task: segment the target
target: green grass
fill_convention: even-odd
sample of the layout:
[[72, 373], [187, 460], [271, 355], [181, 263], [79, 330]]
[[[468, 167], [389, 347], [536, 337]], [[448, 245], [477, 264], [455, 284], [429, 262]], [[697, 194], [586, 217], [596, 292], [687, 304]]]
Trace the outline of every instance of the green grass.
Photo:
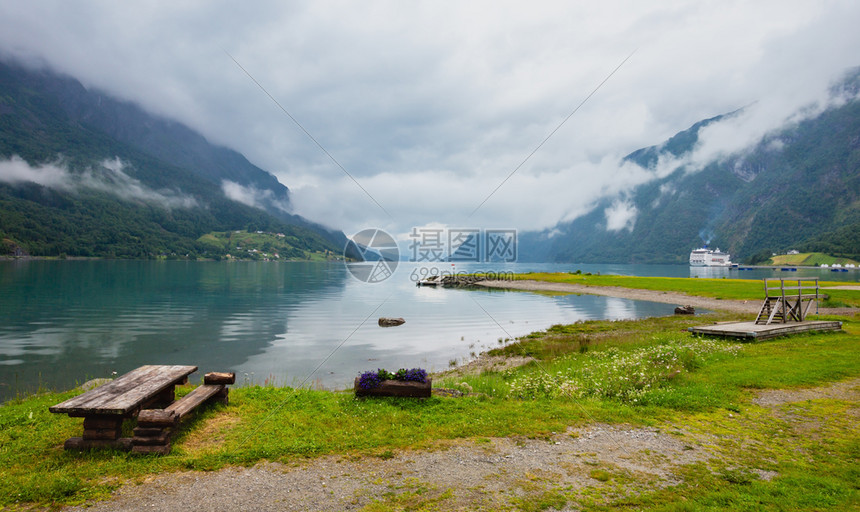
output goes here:
[[[699, 317], [677, 315], [679, 316], [657, 317], [635, 320], [619, 320], [615, 321], [591, 320], [564, 325], [554, 325], [544, 331], [534, 332], [519, 339], [518, 343], [490, 350], [487, 354], [511, 356], [519, 355], [534, 357], [538, 359], [551, 359], [574, 352], [588, 352], [608, 342], [615, 345], [642, 342], [644, 332], [686, 332], [686, 328], [702, 324], [703, 320]], [[717, 313], [708, 316], [708, 321], [726, 321], [739, 318], [735, 315]]]
[[[607, 275], [592, 275], [569, 273], [526, 273], [514, 275], [514, 280], [530, 280], [576, 284], [586, 286], [607, 286], [683, 293], [688, 295], [710, 297], [721, 299], [761, 301], [765, 297], [762, 280], [649, 277]], [[839, 301], [849, 307], [860, 307], [860, 290], [841, 290], [825, 289], [820, 292], [826, 294], [834, 301]], [[819, 281], [819, 287], [826, 288], [845, 286], [853, 283], [831, 281]]]
[[[849, 404], [833, 400], [818, 400], [792, 409], [792, 414], [808, 418], [821, 432], [812, 437], [796, 432], [750, 403], [751, 389], [812, 386], [860, 375], [860, 325], [845, 317], [844, 333], [809, 334], [743, 345], [737, 354], [690, 354], [677, 374], [663, 380], [634, 403], [620, 394], [574, 396], [549, 394], [532, 399], [516, 399], [510, 392], [511, 384], [524, 377], [585, 369], [611, 377], [612, 370], [598, 364], [606, 353], [629, 357], [679, 341], [691, 341], [684, 328], [703, 319], [674, 317], [620, 322], [588, 322], [552, 328], [501, 349], [501, 353], [531, 352], [539, 361], [518, 369], [434, 382], [437, 386], [454, 387], [466, 381], [477, 394], [461, 398], [399, 399], [355, 399], [352, 394], [276, 387], [239, 387], [231, 391], [229, 406], [214, 406], [184, 425], [169, 457], [139, 456], [107, 450], [71, 454], [61, 449], [64, 439], [81, 434], [81, 420], [48, 413], [47, 408], [71, 396], [76, 392], [44, 394], [10, 402], [0, 407], [0, 508], [22, 503], [39, 505], [68, 504], [103, 498], [123, 482], [141, 480], [148, 475], [181, 470], [213, 470], [229, 465], [250, 465], [262, 460], [291, 461], [330, 454], [379, 460], [392, 457], [397, 450], [433, 448], [445, 440], [518, 436], [542, 438], [570, 427], [598, 422], [661, 426], [665, 430], [694, 431], [714, 436], [715, 450], [724, 455], [720, 462], [687, 466], [680, 470], [687, 479], [682, 485], [630, 496], [607, 491], [596, 496], [552, 488], [549, 482], [512, 502], [511, 507], [534, 510], [557, 508], [566, 501], [587, 509], [626, 507], [636, 509], [673, 510], [759, 509], [774, 510], [856, 507], [860, 443]], [[443, 509], [455, 499], [447, 489], [429, 489], [421, 495], [422, 508]], [[402, 510], [409, 507], [403, 492], [373, 503], [369, 510]], [[593, 477], [602, 484], [619, 487], [624, 482], [605, 471]], [[780, 476], [764, 482], [753, 469], [772, 470]], [[739, 344], [721, 340], [726, 347]]]
[[769, 265], [779, 266], [790, 265], [819, 266], [822, 264], [832, 265], [836, 263], [843, 265], [848, 264], [858, 264], [858, 262], [849, 258], [834, 257], [823, 253], [801, 253], [792, 255], [778, 255], [771, 258], [768, 262]]
[[272, 233], [258, 233], [239, 230], [240, 231], [211, 232], [198, 237], [197, 242], [203, 244], [216, 251], [223, 251], [235, 259], [245, 259], [258, 260], [268, 258], [283, 261], [296, 261], [300, 260], [319, 261], [326, 261], [336, 258], [335, 254], [327, 250], [323, 252], [306, 250], [299, 248], [305, 245], [300, 239], [292, 235]]

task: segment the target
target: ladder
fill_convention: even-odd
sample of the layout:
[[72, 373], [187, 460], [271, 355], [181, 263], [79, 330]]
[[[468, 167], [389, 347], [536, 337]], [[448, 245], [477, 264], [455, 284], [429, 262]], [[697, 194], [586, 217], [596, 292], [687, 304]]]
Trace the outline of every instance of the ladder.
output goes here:
[[782, 297], [766, 297], [759, 312], [755, 321], [756, 324], [771, 324], [776, 319], [778, 319], [780, 323], [785, 323], [785, 304], [782, 299]]
[[[817, 303], [819, 299], [819, 287], [818, 278], [798, 278], [787, 280], [783, 278], [764, 278], [765, 299], [755, 320], [755, 324], [768, 325], [775, 322], [784, 323], [791, 321], [803, 322], [811, 307], [813, 301]], [[774, 286], [778, 280], [780, 286]]]

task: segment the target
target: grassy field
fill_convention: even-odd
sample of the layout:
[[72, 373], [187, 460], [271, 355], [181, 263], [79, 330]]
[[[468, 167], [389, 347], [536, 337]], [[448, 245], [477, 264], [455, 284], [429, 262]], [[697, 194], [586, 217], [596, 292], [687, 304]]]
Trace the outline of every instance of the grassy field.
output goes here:
[[819, 266], [823, 264], [832, 265], [836, 263], [841, 265], [852, 264], [858, 265], [858, 262], [847, 258], [838, 258], [822, 253], [800, 253], [791, 255], [778, 255], [771, 258], [767, 263], [768, 265], [783, 266], [787, 265], [808, 266]]
[[243, 259], [258, 260], [267, 259], [285, 261], [325, 261], [336, 259], [338, 255], [328, 252], [311, 251], [300, 249], [304, 244], [295, 236], [273, 233], [261, 233], [240, 231], [213, 232], [200, 236], [197, 241], [210, 247], [220, 254], [229, 253], [233, 259]]
[[[713, 279], [623, 276], [611, 275], [590, 275], [578, 273], [527, 273], [514, 275], [515, 280], [532, 280], [575, 284], [587, 286], [610, 286], [627, 288], [677, 292], [720, 299], [761, 301], [764, 295], [762, 281], [747, 279]], [[831, 303], [821, 302], [824, 307], [860, 307], [860, 291], [854, 290], [824, 289], [820, 291], [828, 296]], [[820, 288], [830, 288], [856, 284], [836, 281], [819, 281]]]
[[[594, 321], [555, 326], [511, 343], [501, 340], [495, 355], [531, 355], [536, 361], [519, 368], [435, 381], [434, 386], [473, 391], [458, 398], [436, 396], [426, 400], [392, 399], [356, 399], [351, 393], [259, 386], [233, 388], [229, 406], [214, 406], [184, 425], [169, 456], [134, 456], [120, 451], [64, 452], [63, 440], [80, 434], [82, 420], [48, 413], [47, 408], [80, 392], [47, 393], [7, 403], [0, 407], [0, 507], [56, 506], [105, 497], [122, 483], [141, 481], [148, 475], [181, 470], [213, 470], [230, 465], [250, 465], [263, 460], [290, 462], [330, 454], [372, 461], [390, 457], [394, 451], [432, 449], [446, 440], [520, 436], [537, 440], [570, 427], [598, 422], [651, 426], [680, 437], [693, 436], [710, 439], [715, 458], [678, 469], [684, 480], [677, 486], [626, 494], [611, 486], [602, 491], [582, 492], [556, 487], [549, 481], [537, 482], [523, 495], [509, 501], [511, 509], [542, 510], [566, 505], [595, 511], [620, 507], [642, 510], [841, 510], [860, 508], [860, 438], [856, 426], [857, 404], [826, 397], [791, 406], [791, 418], [803, 418], [802, 429], [750, 401], [756, 389], [809, 387], [860, 376], [860, 323], [843, 317], [845, 332], [804, 335], [751, 344], [694, 338], [685, 332], [686, 327], [703, 322], [704, 318], [670, 317], [631, 321]], [[445, 510], [457, 504], [452, 489], [426, 489], [407, 500], [394, 495], [375, 501], [367, 510]], [[622, 487], [640, 477], [596, 468], [593, 477]], [[752, 292], [742, 283], [718, 280], [720, 284], [730, 284], [732, 299]], [[590, 276], [593, 284], [632, 283], [626, 279]], [[644, 279], [640, 286], [663, 286], [665, 281]], [[710, 315], [706, 321], [733, 319], [728, 315]]]

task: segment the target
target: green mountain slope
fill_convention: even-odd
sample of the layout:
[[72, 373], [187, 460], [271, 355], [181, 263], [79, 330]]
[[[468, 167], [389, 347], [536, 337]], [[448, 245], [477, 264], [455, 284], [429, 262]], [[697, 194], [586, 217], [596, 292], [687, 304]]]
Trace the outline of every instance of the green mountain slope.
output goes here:
[[[835, 256], [857, 258], [860, 253], [860, 102], [856, 99], [776, 133], [772, 133], [746, 151], [709, 164], [693, 173], [680, 166], [670, 175], [637, 187], [624, 198], [605, 198], [586, 215], [542, 233], [527, 233], [521, 236], [520, 254], [522, 260], [575, 262], [686, 263], [691, 249], [706, 243], [729, 251], [735, 261], [748, 260], [759, 254], [791, 250], [826, 252]], [[652, 168], [661, 154], [680, 156], [692, 150], [697, 142], [700, 129], [724, 117], [719, 116], [699, 123], [673, 137], [664, 144], [632, 152], [626, 159], [646, 168]], [[608, 231], [605, 213], [619, 199], [635, 207], [637, 214], [632, 228]], [[860, 80], [856, 71], [838, 86], [841, 90], [856, 91]]]
[[[178, 124], [150, 116], [133, 105], [117, 102], [98, 92], [87, 91], [76, 81], [44, 71], [32, 71], [16, 65], [0, 63], [0, 240], [7, 240], [2, 247], [17, 247], [32, 255], [55, 255], [147, 258], [168, 255], [221, 257], [225, 252], [197, 241], [204, 234], [215, 231], [244, 230], [285, 233], [293, 243], [292, 257], [303, 251], [322, 252], [342, 249], [343, 236], [283, 211], [288, 205], [288, 190], [274, 178], [233, 151], [209, 145], [201, 136]], [[256, 208], [229, 199], [223, 192], [223, 179], [263, 192], [259, 196], [270, 201]]]

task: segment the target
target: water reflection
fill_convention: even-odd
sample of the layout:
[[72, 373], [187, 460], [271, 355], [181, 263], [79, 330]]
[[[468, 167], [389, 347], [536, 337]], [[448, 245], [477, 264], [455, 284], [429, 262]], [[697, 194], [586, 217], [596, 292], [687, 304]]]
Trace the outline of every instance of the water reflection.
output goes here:
[[276, 336], [287, 331], [288, 309], [301, 302], [324, 299], [336, 293], [344, 276], [329, 275], [325, 265], [295, 264], [152, 262], [123, 262], [119, 261], [61, 262], [29, 261], [0, 266], [2, 288], [0, 296], [0, 399], [33, 390], [39, 383], [63, 389], [95, 376], [107, 376], [113, 371], [124, 372], [144, 363], [197, 364], [203, 371], [234, 368], [253, 355], [264, 351]]
[[[200, 367], [198, 375], [211, 370], [234, 371], [260, 382], [270, 376], [279, 383], [295, 384], [306, 381], [330, 387], [347, 387], [359, 370], [421, 366], [431, 369], [444, 369], [450, 362], [499, 345], [498, 340], [519, 336], [556, 324], [592, 318], [627, 318], [671, 314], [671, 305], [583, 295], [550, 296], [493, 290], [473, 291], [414, 287], [407, 269], [387, 281], [371, 285], [350, 278], [342, 265], [319, 263], [216, 263], [131, 261], [31, 261], [23, 262], [0, 262], [0, 400], [33, 390], [40, 382], [54, 388], [67, 388], [90, 378], [125, 372], [143, 364], [192, 364]], [[376, 324], [379, 316], [406, 317], [407, 323], [400, 327], [383, 329]]]

